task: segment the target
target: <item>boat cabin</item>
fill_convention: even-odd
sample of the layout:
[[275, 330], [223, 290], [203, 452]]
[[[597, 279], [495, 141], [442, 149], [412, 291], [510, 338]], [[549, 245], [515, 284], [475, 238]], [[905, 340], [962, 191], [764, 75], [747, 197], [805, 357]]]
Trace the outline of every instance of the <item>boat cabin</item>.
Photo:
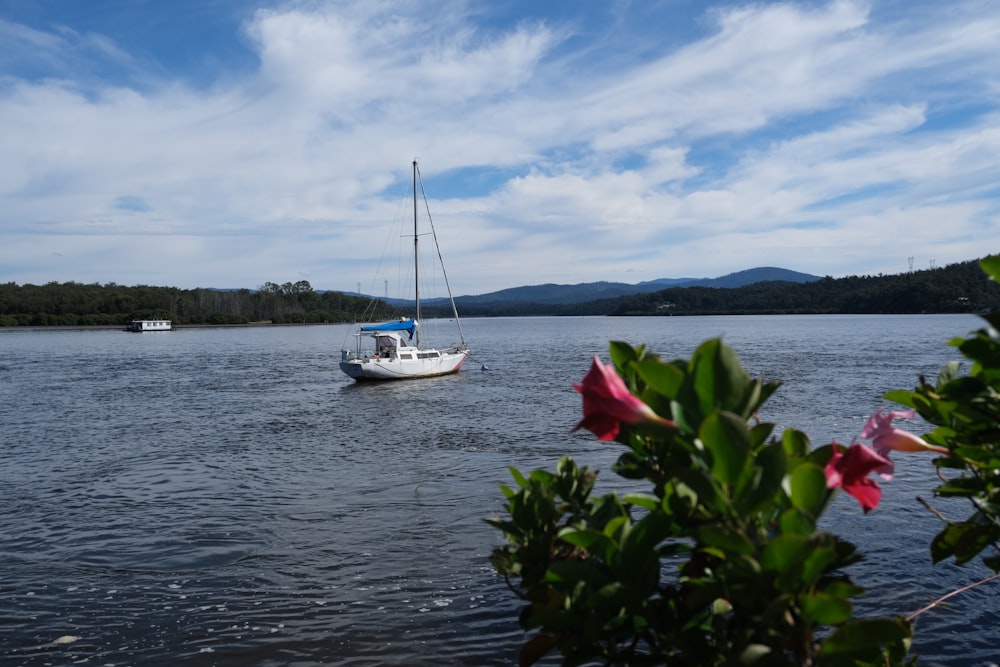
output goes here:
[[376, 356], [385, 359], [393, 359], [398, 357], [398, 349], [401, 345], [401, 341], [398, 335], [384, 335], [376, 335]]
[[173, 330], [172, 320], [132, 320], [126, 330], [133, 332], [170, 331]]

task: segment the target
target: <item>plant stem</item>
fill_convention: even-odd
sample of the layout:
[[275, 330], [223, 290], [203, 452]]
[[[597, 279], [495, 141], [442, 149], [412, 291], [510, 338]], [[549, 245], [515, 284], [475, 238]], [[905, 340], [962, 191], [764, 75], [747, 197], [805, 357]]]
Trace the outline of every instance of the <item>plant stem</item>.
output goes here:
[[976, 587], [994, 580], [1000, 578], [1000, 571], [984, 579], [965, 586], [951, 592], [937, 599], [930, 604], [908, 616], [906, 620], [911, 621], [924, 612], [928, 611], [949, 598], [956, 595]]

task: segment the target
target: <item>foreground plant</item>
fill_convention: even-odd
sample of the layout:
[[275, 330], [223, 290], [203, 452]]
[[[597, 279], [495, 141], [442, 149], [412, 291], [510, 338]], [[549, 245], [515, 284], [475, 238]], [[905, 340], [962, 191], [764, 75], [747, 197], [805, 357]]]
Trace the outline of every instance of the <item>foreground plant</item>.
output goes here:
[[[939, 510], [932, 510], [946, 525], [931, 543], [931, 553], [934, 563], [953, 557], [958, 564], [966, 563], [984, 552], [982, 561], [995, 572], [1000, 572], [1000, 332], [1000, 310], [984, 316], [986, 326], [974, 332], [967, 338], [955, 338], [951, 342], [971, 364], [967, 375], [961, 375], [959, 362], [951, 362], [943, 368], [933, 384], [921, 376], [919, 386], [913, 391], [889, 391], [886, 398], [913, 409], [936, 428], [922, 438], [930, 445], [946, 453], [945, 457], [934, 460], [943, 481], [934, 491], [936, 496], [948, 498], [966, 498], [973, 511], [965, 520], [948, 519]], [[979, 262], [992, 280], [1000, 282], [1000, 257], [991, 257]]]
[[596, 473], [564, 457], [554, 472], [536, 470], [527, 475], [511, 468], [516, 487], [503, 486], [508, 517], [488, 520], [505, 534], [508, 543], [494, 550], [490, 561], [527, 605], [519, 618], [523, 628], [534, 633], [521, 649], [520, 664], [529, 666], [556, 649], [570, 666], [596, 660], [613, 665], [905, 665], [912, 629], [905, 618], [853, 620], [850, 599], [862, 592], [842, 570], [859, 559], [853, 544], [816, 526], [838, 487], [856, 497], [866, 512], [877, 505], [880, 492], [870, 474], [890, 462], [864, 445], [854, 444], [843, 453], [834, 442], [812, 450], [806, 434], [791, 429], [773, 438], [774, 424], [758, 421], [756, 414], [780, 384], [749, 378], [732, 349], [718, 340], [708, 340], [689, 359], [666, 362], [645, 350], [619, 342], [611, 343], [612, 366], [596, 361], [578, 389], [583, 396], [584, 416], [577, 428], [587, 428], [602, 440], [614, 440], [626, 448], [612, 469], [621, 477], [648, 482], [649, 492], [592, 496]]

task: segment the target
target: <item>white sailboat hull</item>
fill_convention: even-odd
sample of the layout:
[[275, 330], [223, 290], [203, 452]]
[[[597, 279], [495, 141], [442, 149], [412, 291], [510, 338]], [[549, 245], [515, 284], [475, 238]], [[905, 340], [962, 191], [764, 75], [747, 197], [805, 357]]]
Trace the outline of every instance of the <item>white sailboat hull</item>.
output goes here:
[[357, 380], [389, 380], [427, 378], [457, 372], [467, 357], [468, 351], [441, 352], [438, 357], [406, 360], [397, 358], [368, 358], [341, 360], [340, 369], [347, 375]]

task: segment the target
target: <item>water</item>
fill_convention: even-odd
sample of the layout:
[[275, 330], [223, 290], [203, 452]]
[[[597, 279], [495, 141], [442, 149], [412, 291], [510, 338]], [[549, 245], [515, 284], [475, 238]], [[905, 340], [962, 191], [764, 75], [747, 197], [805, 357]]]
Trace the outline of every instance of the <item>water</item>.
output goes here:
[[[585, 374], [595, 352], [606, 359], [608, 339], [644, 343], [669, 358], [688, 356], [703, 339], [721, 334], [753, 373], [785, 381], [765, 418], [805, 429], [816, 443], [851, 440], [887, 389], [914, 387], [919, 372], [932, 375], [956, 353], [946, 342], [981, 325], [973, 316], [748, 316], [708, 318], [517, 318], [462, 321], [474, 355], [459, 375], [414, 382], [358, 385], [336, 370], [339, 350], [350, 330], [342, 326], [203, 329], [136, 335], [111, 330], [0, 332], [0, 664], [191, 665], [513, 665], [523, 636], [516, 622], [518, 606], [486, 560], [500, 536], [481, 521], [503, 507], [497, 483], [510, 481], [505, 467], [551, 467], [564, 453], [606, 471], [620, 451], [573, 429], [581, 404], [571, 385]], [[897, 456], [897, 474], [876, 511], [864, 518], [854, 500], [842, 494], [836, 501], [829, 526], [856, 542], [867, 558], [851, 575], [869, 591], [858, 607], [873, 613], [911, 613], [936, 597], [988, 574], [981, 565], [929, 564], [927, 541], [939, 525], [913, 498], [928, 497], [935, 480], [928, 458]], [[922, 664], [984, 665], [996, 659], [997, 583], [977, 588], [920, 617], [917, 627]], [[605, 472], [602, 484], [615, 489], [616, 478]]]

